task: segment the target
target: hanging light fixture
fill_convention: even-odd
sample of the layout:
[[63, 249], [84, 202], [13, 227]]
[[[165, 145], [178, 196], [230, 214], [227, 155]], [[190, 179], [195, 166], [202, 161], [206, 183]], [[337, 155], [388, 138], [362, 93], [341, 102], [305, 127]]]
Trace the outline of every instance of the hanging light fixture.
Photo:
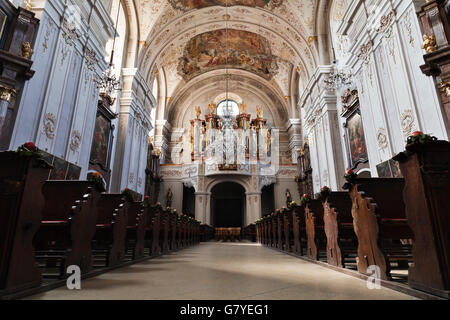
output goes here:
[[339, 70], [335, 62], [333, 65], [333, 70], [329, 76], [324, 80], [324, 86], [327, 90], [331, 91], [335, 91], [343, 87], [347, 87], [352, 85], [353, 81], [353, 76], [351, 70], [348, 68], [344, 68]]
[[103, 72], [101, 78], [93, 80], [97, 83], [97, 88], [99, 89], [107, 95], [111, 96], [113, 92], [121, 90], [121, 86], [120, 79], [118, 79], [114, 73], [113, 62], [115, 50], [115, 46], [117, 34], [118, 23], [121, 6], [121, 2], [119, 0], [118, 10], [116, 19], [114, 37], [109, 66], [108, 69]]

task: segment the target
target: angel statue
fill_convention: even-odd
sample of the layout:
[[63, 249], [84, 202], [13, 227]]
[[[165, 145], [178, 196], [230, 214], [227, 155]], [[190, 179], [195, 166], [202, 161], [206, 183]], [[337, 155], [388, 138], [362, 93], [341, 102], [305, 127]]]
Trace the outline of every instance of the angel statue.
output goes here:
[[427, 53], [430, 53], [435, 51], [436, 49], [436, 39], [434, 35], [429, 36], [425, 34], [423, 36], [424, 43], [423, 41], [422, 48], [422, 49], [426, 50]]
[[245, 114], [247, 109], [247, 105], [244, 103], [240, 103], [239, 106], [239, 110], [240, 114]]
[[259, 105], [256, 109], [257, 118], [260, 119], [264, 118], [263, 117], [263, 111], [261, 107]]
[[199, 118], [201, 114], [201, 110], [200, 106], [196, 106], [198, 107], [195, 107], [196, 113], [196, 119], [200, 119]]
[[210, 103], [208, 106], [208, 108], [210, 112], [211, 115], [214, 115], [216, 110], [216, 108], [217, 108], [215, 103]]

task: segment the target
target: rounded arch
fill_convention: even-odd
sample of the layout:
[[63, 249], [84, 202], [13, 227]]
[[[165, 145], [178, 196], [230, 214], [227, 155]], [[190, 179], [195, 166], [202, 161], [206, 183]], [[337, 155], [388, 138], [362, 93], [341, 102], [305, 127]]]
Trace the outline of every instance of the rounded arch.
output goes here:
[[319, 3], [317, 7], [316, 18], [316, 25], [315, 27], [316, 31], [318, 48], [319, 60], [319, 64], [323, 65], [327, 65], [331, 63], [330, 54], [330, 44], [331, 38], [329, 24], [329, 20], [330, 16], [329, 13], [333, 0], [319, 0]]
[[240, 186], [244, 188], [245, 192], [251, 192], [251, 187], [250, 183], [245, 180], [248, 180], [248, 177], [243, 177], [229, 176], [225, 175], [223, 176], [217, 176], [212, 179], [206, 184], [205, 189], [207, 193], [211, 193], [212, 189], [217, 185], [221, 183], [227, 182], [239, 184]]

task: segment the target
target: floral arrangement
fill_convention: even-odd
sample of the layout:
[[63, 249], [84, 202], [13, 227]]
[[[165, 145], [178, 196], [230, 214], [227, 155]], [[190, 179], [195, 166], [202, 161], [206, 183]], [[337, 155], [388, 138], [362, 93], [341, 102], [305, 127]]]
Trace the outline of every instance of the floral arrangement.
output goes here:
[[87, 174], [87, 181], [89, 181], [93, 183], [97, 188], [103, 191], [105, 191], [105, 185], [103, 179], [98, 171], [94, 171]]
[[423, 144], [432, 141], [437, 141], [437, 138], [433, 136], [426, 134], [420, 131], [416, 131], [412, 133], [412, 135], [407, 138], [407, 143], [408, 145], [413, 144]]
[[128, 188], [126, 188], [120, 193], [128, 200], [126, 201], [132, 202], [133, 200], [133, 195], [132, 191]]
[[300, 201], [301, 206], [304, 206], [311, 201], [311, 196], [309, 194], [305, 193], [305, 195], [304, 193], [301, 199], [301, 203]]
[[346, 181], [350, 182], [357, 178], [357, 174], [351, 169], [348, 169], [345, 174], [344, 177], [346, 180]]
[[160, 201], [156, 202], [155, 206], [161, 208], [162, 206], [160, 202], [158, 202]]
[[146, 208], [149, 206], [150, 202], [150, 198], [147, 194], [145, 197], [144, 195], [144, 200], [145, 201], [141, 202], [141, 207]]
[[290, 209], [296, 206], [297, 205], [295, 201], [291, 201], [288, 206], [289, 210]]
[[323, 186], [320, 191], [320, 196], [323, 198], [327, 198], [331, 193], [332, 192], [330, 188], [326, 186]]
[[25, 156], [38, 158], [42, 157], [42, 155], [40, 151], [37, 147], [33, 142], [28, 142], [24, 144], [18, 147], [19, 148], [15, 151], [20, 154], [18, 155]]

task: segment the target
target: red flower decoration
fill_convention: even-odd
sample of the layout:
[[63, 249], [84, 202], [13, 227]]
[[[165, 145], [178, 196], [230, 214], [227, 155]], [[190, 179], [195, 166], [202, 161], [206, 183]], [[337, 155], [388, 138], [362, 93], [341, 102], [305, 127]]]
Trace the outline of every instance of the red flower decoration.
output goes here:
[[326, 186], [324, 186], [320, 189], [324, 191], [329, 189], [328, 188], [327, 186]]
[[37, 149], [36, 145], [32, 142], [28, 142], [23, 145], [23, 146], [30, 151], [35, 151]]
[[354, 173], [354, 171], [350, 169], [348, 170], [347, 170], [346, 174], [349, 175], [355, 174]]
[[129, 188], [125, 188], [124, 191], [130, 191], [130, 189]]
[[308, 197], [308, 194], [304, 193], [306, 194], [303, 194], [304, 199], [305, 198]]
[[419, 131], [416, 131], [411, 134], [413, 135], [411, 136], [416, 137], [420, 135], [423, 135], [423, 132]]
[[143, 198], [146, 200], [149, 200], [150, 197], [147, 195]]
[[100, 173], [96, 171], [92, 173], [92, 176], [95, 178], [100, 178]]

